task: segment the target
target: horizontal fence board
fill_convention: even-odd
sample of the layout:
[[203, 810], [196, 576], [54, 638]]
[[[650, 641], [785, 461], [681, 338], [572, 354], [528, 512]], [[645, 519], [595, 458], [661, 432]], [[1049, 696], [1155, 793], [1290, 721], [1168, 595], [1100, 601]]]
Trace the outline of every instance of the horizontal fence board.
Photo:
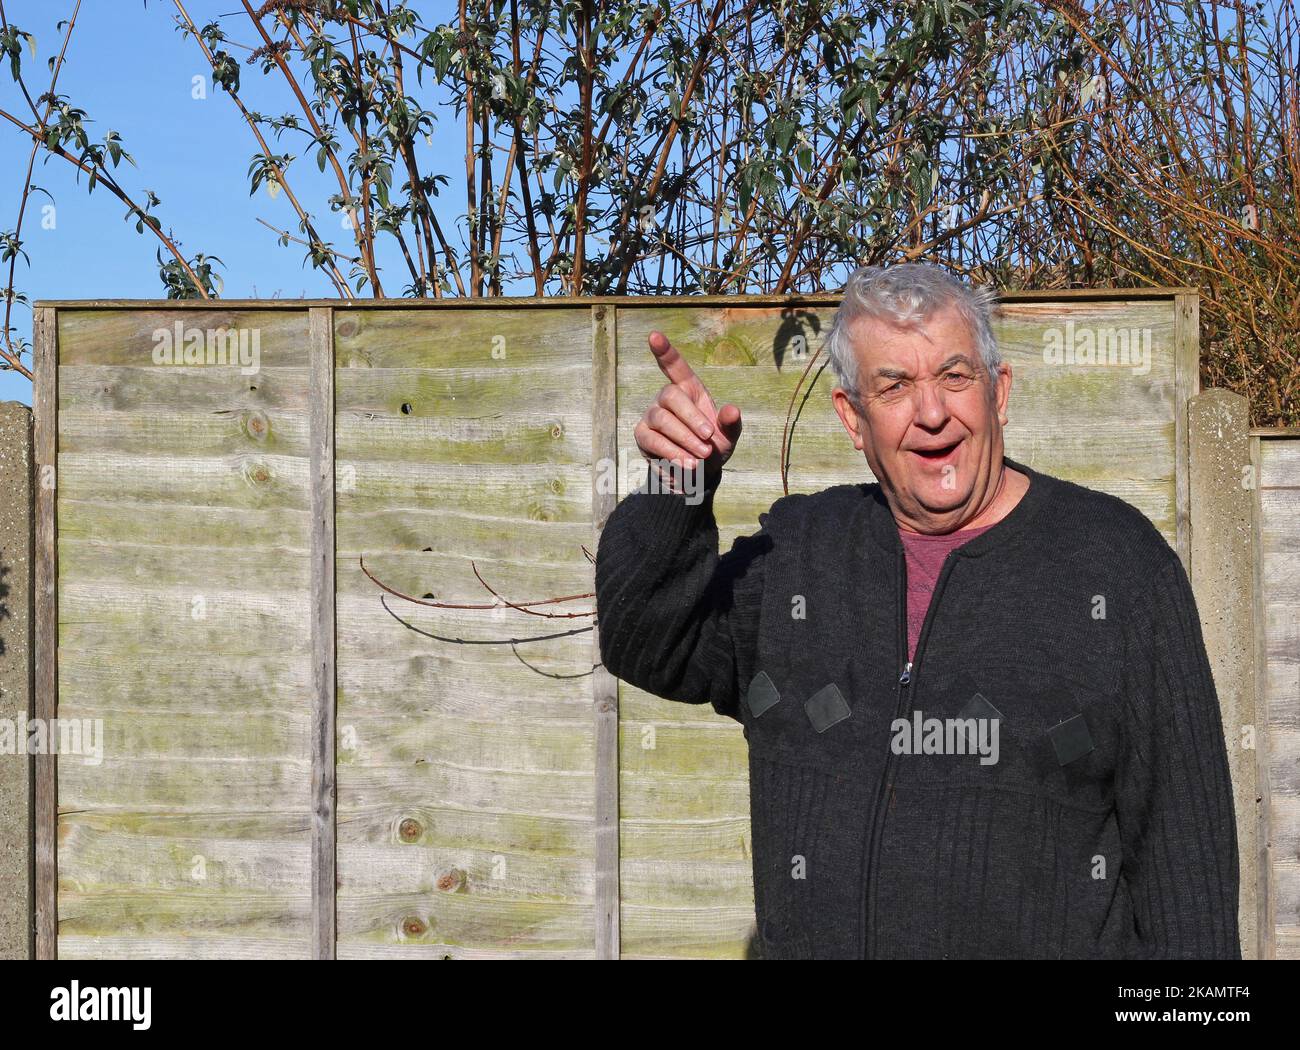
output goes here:
[[[354, 718], [414, 716], [511, 720], [543, 715], [578, 723], [589, 713], [590, 698], [586, 677], [553, 681], [544, 692], [537, 690], [537, 673], [518, 661], [494, 666], [490, 681], [485, 683], [482, 667], [476, 656], [442, 657], [420, 652], [396, 665], [388, 655], [353, 660], [338, 675], [338, 694], [346, 697]], [[552, 657], [545, 662], [563, 671], [567, 666]], [[529, 662], [541, 667], [540, 656]], [[566, 668], [572, 672], [578, 665], [571, 662]]]
[[417, 857], [426, 857], [429, 848], [444, 851], [464, 849], [482, 853], [497, 851], [509, 856], [528, 853], [585, 856], [591, 847], [590, 825], [582, 814], [542, 815], [530, 813], [461, 808], [449, 803], [434, 807], [419, 800], [405, 800], [394, 808], [380, 803], [349, 809], [339, 828], [339, 844], [360, 850], [382, 846], [415, 850]]
[[[679, 815], [674, 819], [664, 819], [665, 814], [651, 813], [640, 819], [625, 813], [623, 819], [624, 845], [623, 857], [628, 861], [653, 860], [665, 850], [678, 858], [698, 858], [720, 862], [749, 864], [751, 855], [749, 814], [747, 807], [743, 807], [730, 817], [709, 821], [696, 821], [684, 826]], [[752, 897], [742, 880], [727, 888], [752, 901]]]
[[[65, 539], [60, 552], [67, 560], [68, 574], [87, 584], [116, 584], [126, 589], [139, 588], [143, 591], [157, 591], [173, 586], [192, 593], [237, 591], [250, 579], [256, 580], [261, 588], [277, 593], [297, 591], [309, 583], [309, 571], [305, 563], [283, 547], [241, 546], [234, 551], [223, 546], [180, 545], [163, 541], [161, 537], [154, 544], [85, 542]], [[194, 588], [195, 580], [203, 581], [202, 588]]]
[[[749, 791], [747, 778], [719, 778], [702, 784], [700, 778], [685, 776], [646, 776], [624, 769], [621, 773], [620, 811], [625, 819], [679, 821], [695, 823], [731, 819], [740, 814], [749, 815]], [[707, 791], [707, 797], [702, 797], [702, 791]]]
[[545, 312], [503, 304], [498, 310], [457, 309], [443, 310], [422, 320], [394, 309], [364, 310], [335, 306], [336, 365], [340, 370], [409, 368], [418, 370], [515, 368], [517, 362], [531, 368], [563, 367], [584, 364], [590, 368], [590, 307], [583, 303]]
[[240, 308], [223, 302], [179, 318], [169, 302], [166, 307], [121, 313], [84, 309], [59, 310], [59, 365], [144, 367], [196, 373], [231, 362], [239, 369], [255, 369], [261, 367], [306, 367], [308, 363], [307, 311], [284, 312], [257, 308]]
[[[1286, 729], [1300, 732], [1300, 712], [1296, 703], [1297, 688], [1300, 684], [1300, 664], [1292, 650], [1285, 658], [1270, 658], [1265, 672], [1266, 698], [1269, 704], [1269, 726], [1274, 729]], [[1276, 751], [1270, 742], [1270, 752]]]
[[[339, 797], [348, 803], [341, 811], [386, 804], [396, 810], [414, 798], [421, 806], [480, 809], [489, 815], [516, 812], [528, 819], [590, 816], [593, 779], [590, 773], [572, 773], [561, 776], [550, 771], [477, 768], [447, 764], [413, 763], [406, 765], [351, 765], [340, 747]], [[346, 726], [346, 719], [339, 717], [340, 728]]]
[[349, 894], [355, 917], [364, 919], [372, 906], [386, 906], [397, 900], [418, 901], [422, 911], [427, 902], [462, 897], [456, 903], [472, 908], [480, 901], [499, 906], [514, 902], [525, 906], [538, 905], [575, 914], [582, 910], [571, 903], [590, 892], [590, 862], [582, 857], [591, 850], [590, 833], [577, 838], [571, 849], [552, 852], [534, 849], [507, 851], [492, 841], [476, 848], [463, 843], [444, 846], [393, 844], [367, 844], [362, 848], [346, 848], [352, 872], [351, 883], [365, 882], [366, 890]]
[[150, 653], [136, 650], [130, 660], [106, 660], [93, 651], [70, 649], [61, 654], [59, 669], [60, 692], [67, 703], [79, 696], [98, 698], [98, 707], [104, 712], [126, 710], [238, 713], [248, 711], [293, 710], [309, 696], [310, 680], [307, 666], [292, 653], [237, 655], [221, 653], [191, 653], [179, 661], [174, 651]]
[[[430, 574], [435, 578], [440, 569], [439, 557], [516, 557], [522, 548], [543, 563], [555, 563], [580, 557], [583, 544], [590, 548], [590, 524], [582, 521], [547, 521], [539, 519], [508, 519], [467, 510], [444, 510], [436, 507], [378, 508], [371, 510], [353, 510], [338, 523], [339, 576], [341, 588], [359, 577], [359, 557], [366, 554], [371, 561], [377, 555], [415, 556], [418, 551], [430, 564]], [[476, 581], [475, 590], [465, 596], [471, 600], [485, 593]], [[587, 593], [592, 589], [588, 585], [577, 593]], [[358, 569], [356, 577], [343, 572]], [[434, 539], [439, 540], [439, 549], [433, 549]], [[509, 530], [503, 528], [503, 522], [509, 522]]]
[[406, 507], [427, 509], [430, 504], [471, 513], [477, 510], [500, 519], [503, 528], [512, 520], [577, 522], [589, 511], [589, 468], [576, 464], [548, 463], [536, 466], [521, 464], [489, 471], [472, 465], [439, 464], [436, 470], [422, 464], [385, 461], [359, 465], [343, 458], [337, 462], [341, 477], [352, 468], [338, 494], [337, 512], [341, 518], [379, 508]]
[[[1261, 553], [1266, 563], [1272, 558], [1285, 557], [1289, 560], [1300, 553], [1300, 528], [1296, 528], [1293, 523], [1300, 521], [1300, 485], [1293, 487], [1261, 488], [1258, 494], [1261, 516], [1260, 529]], [[1263, 452], [1263, 462], [1269, 462], [1273, 457], [1269, 452]]]
[[[282, 755], [298, 754], [305, 744], [309, 723], [303, 711], [242, 712], [233, 718], [229, 712], [196, 713], [191, 712], [109, 709], [98, 703], [93, 695], [79, 697], [74, 690], [61, 691], [60, 718], [77, 720], [91, 732], [84, 732], [104, 754], [130, 761], [138, 759], [174, 759], [180, 763], [202, 759], [219, 760], [237, 754], [241, 760], [274, 760]], [[75, 764], [80, 759], [73, 757], [68, 760]]]
[[1300, 930], [1300, 863], [1292, 858], [1287, 858], [1274, 865], [1274, 891], [1276, 914], [1279, 957], [1283, 957], [1281, 950], [1283, 936]]
[[61, 498], [60, 505], [66, 516], [59, 523], [59, 542], [82, 540], [108, 544], [112, 543], [141, 544], [152, 538], [156, 544], [178, 547], [223, 547], [236, 558], [246, 551], [269, 549], [281, 551], [289, 558], [306, 557], [307, 549], [300, 546], [306, 534], [307, 510], [295, 506], [249, 509], [233, 507], [139, 503], [125, 499], [110, 503]]
[[[1273, 799], [1300, 799], [1300, 729], [1290, 722], [1270, 717], [1269, 729], [1270, 790]], [[1293, 836], [1289, 829], [1281, 828], [1276, 830], [1276, 836], [1285, 839]]]
[[[726, 858], [711, 854], [707, 859], [702, 857], [687, 865], [668, 863], [654, 858], [643, 860], [626, 856], [622, 867], [621, 878], [626, 896], [647, 907], [679, 910], [748, 907], [753, 908], [752, 895], [745, 891], [744, 882], [750, 863], [748, 856]], [[671, 849], [675, 844], [665, 844]]]
[[[451, 649], [479, 676], [465, 685], [486, 690], [485, 696], [496, 696], [491, 679], [496, 669], [531, 665], [556, 674], [585, 674], [591, 672], [591, 653], [581, 647], [589, 623], [537, 619], [509, 609], [498, 616], [495, 610], [478, 611], [426, 609], [385, 596], [340, 597], [338, 611], [338, 639], [340, 648], [362, 649], [368, 640], [383, 638], [384, 651], [395, 667], [403, 660], [426, 658], [443, 649]], [[569, 695], [568, 679], [535, 674], [528, 691], [545, 698]]]
[[[148, 937], [117, 934], [101, 936], [62, 935], [59, 940], [59, 957], [67, 960], [116, 959], [147, 960], [199, 960], [216, 958], [227, 960], [311, 959], [311, 947], [307, 940], [294, 937], [224, 935], [210, 931], [200, 937]], [[301, 907], [305, 913], [310, 911], [310, 896], [302, 899]]]
[[[204, 589], [204, 581], [195, 579], [188, 588], [109, 587], [103, 584], [60, 584], [61, 607], [60, 646], [95, 650], [127, 659], [140, 652], [170, 652], [179, 657], [192, 648], [206, 652], [245, 655], [281, 651], [309, 651], [299, 632], [301, 618], [306, 615], [306, 596], [265, 591]], [[195, 619], [196, 599], [203, 599], [203, 616]]]
[[1270, 827], [1273, 833], [1271, 839], [1272, 854], [1279, 863], [1300, 863], [1300, 795], [1277, 791], [1272, 793], [1270, 804]]
[[725, 907], [658, 907], [624, 901], [622, 908], [622, 957], [626, 959], [660, 959], [683, 958], [714, 959], [743, 959], [756, 957], [751, 946], [754, 927], [753, 904], [742, 904]]
[[339, 762], [352, 766], [386, 766], [400, 768], [423, 763], [502, 771], [546, 771], [558, 776], [589, 773], [592, 742], [589, 727], [582, 718], [567, 722], [547, 716], [547, 709], [540, 704], [533, 720], [504, 723], [499, 719], [464, 720], [438, 712], [423, 712], [408, 716], [379, 715], [365, 716], [350, 711], [347, 723], [356, 742]]
[[60, 809], [131, 810], [151, 809], [161, 813], [265, 811], [280, 809], [297, 814], [304, 809], [300, 800], [308, 794], [310, 762], [301, 758], [265, 760], [224, 756], [220, 759], [125, 759], [106, 755], [101, 763], [91, 767], [78, 760], [61, 762], [60, 777]]
[[[472, 548], [476, 535], [466, 537], [447, 530], [437, 536], [445, 550], [373, 553], [367, 556], [362, 551], [340, 571], [339, 594], [362, 604], [385, 593], [385, 585], [411, 598], [452, 604], [501, 607], [497, 618], [534, 627], [559, 624], [558, 616], [568, 617], [567, 627], [589, 625], [594, 608], [594, 598], [581, 596], [590, 594], [590, 568], [579, 543], [544, 551], [550, 559], [529, 557], [505, 540], [497, 551]], [[409, 611], [424, 608], [454, 619], [458, 615], [485, 621], [484, 610], [436, 609], [393, 595]], [[509, 606], [543, 596], [575, 599], [550, 605], [526, 607], [530, 612]], [[435, 594], [435, 599], [424, 599], [425, 594]]]
[[67, 453], [91, 452], [146, 456], [177, 449], [188, 455], [220, 456], [238, 448], [250, 453], [271, 452], [282, 455], [301, 456], [307, 452], [307, 434], [303, 419], [270, 414], [260, 409], [224, 409], [186, 411], [160, 410], [147, 415], [87, 407], [65, 410], [60, 417], [60, 448]]
[[[305, 829], [300, 834], [304, 847], [286, 852], [276, 837], [287, 833], [283, 823], [270, 816], [244, 820], [239, 827], [240, 838], [213, 837], [211, 833], [186, 835], [145, 833], [132, 821], [101, 822], [93, 828], [71, 820], [64, 835], [77, 847], [75, 859], [61, 866], [60, 881], [73, 892], [84, 892], [83, 885], [112, 887], [110, 892], [126, 897], [142, 890], [220, 901], [233, 895], [293, 897], [310, 873], [310, 858], [305, 847]], [[97, 930], [84, 929], [78, 932], [112, 932], [112, 926], [100, 926]], [[96, 922], [94, 915], [86, 915], [86, 923]], [[138, 900], [136, 905], [147, 905], [147, 899]]]
[[[748, 760], [742, 739], [741, 746], [726, 746], [735, 742], [728, 739], [739, 735], [739, 728], [717, 724], [716, 716], [714, 721], [706, 724], [657, 725], [651, 722], [643, 724], [654, 729], [652, 738], [639, 732], [637, 722], [625, 722], [621, 742], [621, 767], [627, 775], [696, 777], [704, 781], [747, 775]], [[642, 742], [652, 739], [653, 748]]]
[[[1300, 606], [1300, 551], [1266, 552], [1262, 559], [1262, 570], [1267, 579], [1267, 602], [1284, 610], [1291, 610], [1293, 617]], [[1276, 533], [1284, 531], [1293, 537], [1300, 530], [1293, 525], [1288, 526], [1280, 525], [1270, 530]]]
[[[280, 893], [239, 892], [203, 890], [184, 892], [151, 891], [145, 898], [138, 891], [82, 893], [61, 888], [60, 931], [62, 936], [83, 937], [110, 936], [126, 931], [143, 936], [152, 936], [161, 950], [177, 939], [177, 931], [186, 931], [188, 939], [239, 934], [249, 938], [283, 936], [290, 939], [308, 911], [309, 903]], [[283, 951], [267, 954], [268, 959], [292, 953]]]
[[349, 428], [363, 422], [431, 419], [440, 418], [445, 424], [479, 422], [481, 426], [518, 413], [562, 419], [581, 405], [581, 398], [573, 395], [590, 390], [589, 370], [573, 363], [546, 367], [518, 366], [423, 369], [419, 368], [341, 368], [336, 370], [336, 409]]
[[234, 414], [260, 412], [273, 422], [280, 420], [285, 425], [296, 418], [303, 425], [309, 399], [307, 383], [308, 369], [304, 366], [262, 366], [256, 374], [248, 376], [238, 366], [209, 366], [184, 368], [147, 365], [112, 366], [87, 364], [70, 365], [65, 362], [59, 369], [61, 410], [65, 405], [73, 413], [99, 411], [115, 413], [138, 420], [137, 427], [152, 425], [158, 419], [173, 415], [197, 421], [203, 411]]
[[[114, 502], [128, 497], [138, 504], [160, 503], [199, 506], [215, 504], [228, 508], [300, 507], [306, 490], [307, 466], [303, 458], [240, 451], [229, 455], [210, 457], [187, 457], [182, 454], [150, 455], [68, 453], [60, 457], [59, 480], [68, 500]], [[141, 530], [146, 537], [151, 531], [142, 508]]]
[[353, 948], [345, 945], [339, 946], [336, 958], [343, 960], [366, 959], [439, 960], [487, 960], [500, 961], [523, 960], [589, 960], [597, 958], [595, 950], [589, 947], [579, 950], [551, 949], [535, 947], [520, 949], [508, 945], [482, 948], [468, 948], [434, 942], [426, 943], [412, 943], [408, 941], [384, 943], [373, 940]]
[[1264, 488], [1300, 488], [1300, 441], [1293, 438], [1275, 438], [1261, 441], [1260, 486]]

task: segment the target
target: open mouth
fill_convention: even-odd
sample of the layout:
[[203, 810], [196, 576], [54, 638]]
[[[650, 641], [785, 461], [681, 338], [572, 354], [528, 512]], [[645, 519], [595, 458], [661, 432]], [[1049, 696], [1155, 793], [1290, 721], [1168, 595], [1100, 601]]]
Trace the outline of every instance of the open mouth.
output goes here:
[[912, 452], [924, 460], [934, 462], [942, 461], [954, 454], [961, 442], [959, 440], [944, 446], [930, 449], [913, 449]]

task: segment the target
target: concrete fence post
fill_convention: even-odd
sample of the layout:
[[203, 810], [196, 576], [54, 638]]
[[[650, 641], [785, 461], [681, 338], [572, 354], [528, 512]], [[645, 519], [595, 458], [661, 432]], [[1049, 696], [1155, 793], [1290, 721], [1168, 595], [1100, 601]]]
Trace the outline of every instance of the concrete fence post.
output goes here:
[[1240, 900], [1239, 925], [1243, 958], [1259, 958], [1258, 887], [1258, 850], [1261, 813], [1257, 771], [1257, 749], [1265, 746], [1266, 726], [1256, 723], [1253, 513], [1256, 482], [1251, 456], [1247, 399], [1224, 389], [1209, 389], [1190, 398], [1188, 408], [1191, 539], [1191, 579], [1222, 714], [1234, 791], [1240, 864]]
[[0, 719], [13, 720], [12, 747], [0, 746], [0, 959], [34, 959], [33, 762], [18, 745], [25, 735], [27, 721], [33, 714], [31, 571], [33, 562], [32, 415], [28, 406], [15, 402], [0, 402]]

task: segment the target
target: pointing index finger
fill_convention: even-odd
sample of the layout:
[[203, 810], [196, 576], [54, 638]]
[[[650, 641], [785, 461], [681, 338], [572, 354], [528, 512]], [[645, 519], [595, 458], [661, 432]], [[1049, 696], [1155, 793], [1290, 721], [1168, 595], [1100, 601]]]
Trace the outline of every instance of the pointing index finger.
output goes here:
[[698, 382], [698, 378], [688, 363], [660, 331], [651, 331], [648, 341], [657, 363], [663, 373], [670, 382], [684, 384]]

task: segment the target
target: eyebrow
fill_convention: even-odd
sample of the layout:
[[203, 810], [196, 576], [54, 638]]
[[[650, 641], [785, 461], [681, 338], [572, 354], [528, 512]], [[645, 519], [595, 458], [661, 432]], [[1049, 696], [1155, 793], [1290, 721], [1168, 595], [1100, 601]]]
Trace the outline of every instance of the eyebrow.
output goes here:
[[[938, 374], [948, 370], [953, 364], [964, 364], [973, 370], [977, 370], [975, 364], [966, 354], [955, 354], [944, 361], [936, 369], [934, 373]], [[876, 370], [875, 377], [894, 379], [911, 378], [912, 374], [906, 370], [884, 367]]]

